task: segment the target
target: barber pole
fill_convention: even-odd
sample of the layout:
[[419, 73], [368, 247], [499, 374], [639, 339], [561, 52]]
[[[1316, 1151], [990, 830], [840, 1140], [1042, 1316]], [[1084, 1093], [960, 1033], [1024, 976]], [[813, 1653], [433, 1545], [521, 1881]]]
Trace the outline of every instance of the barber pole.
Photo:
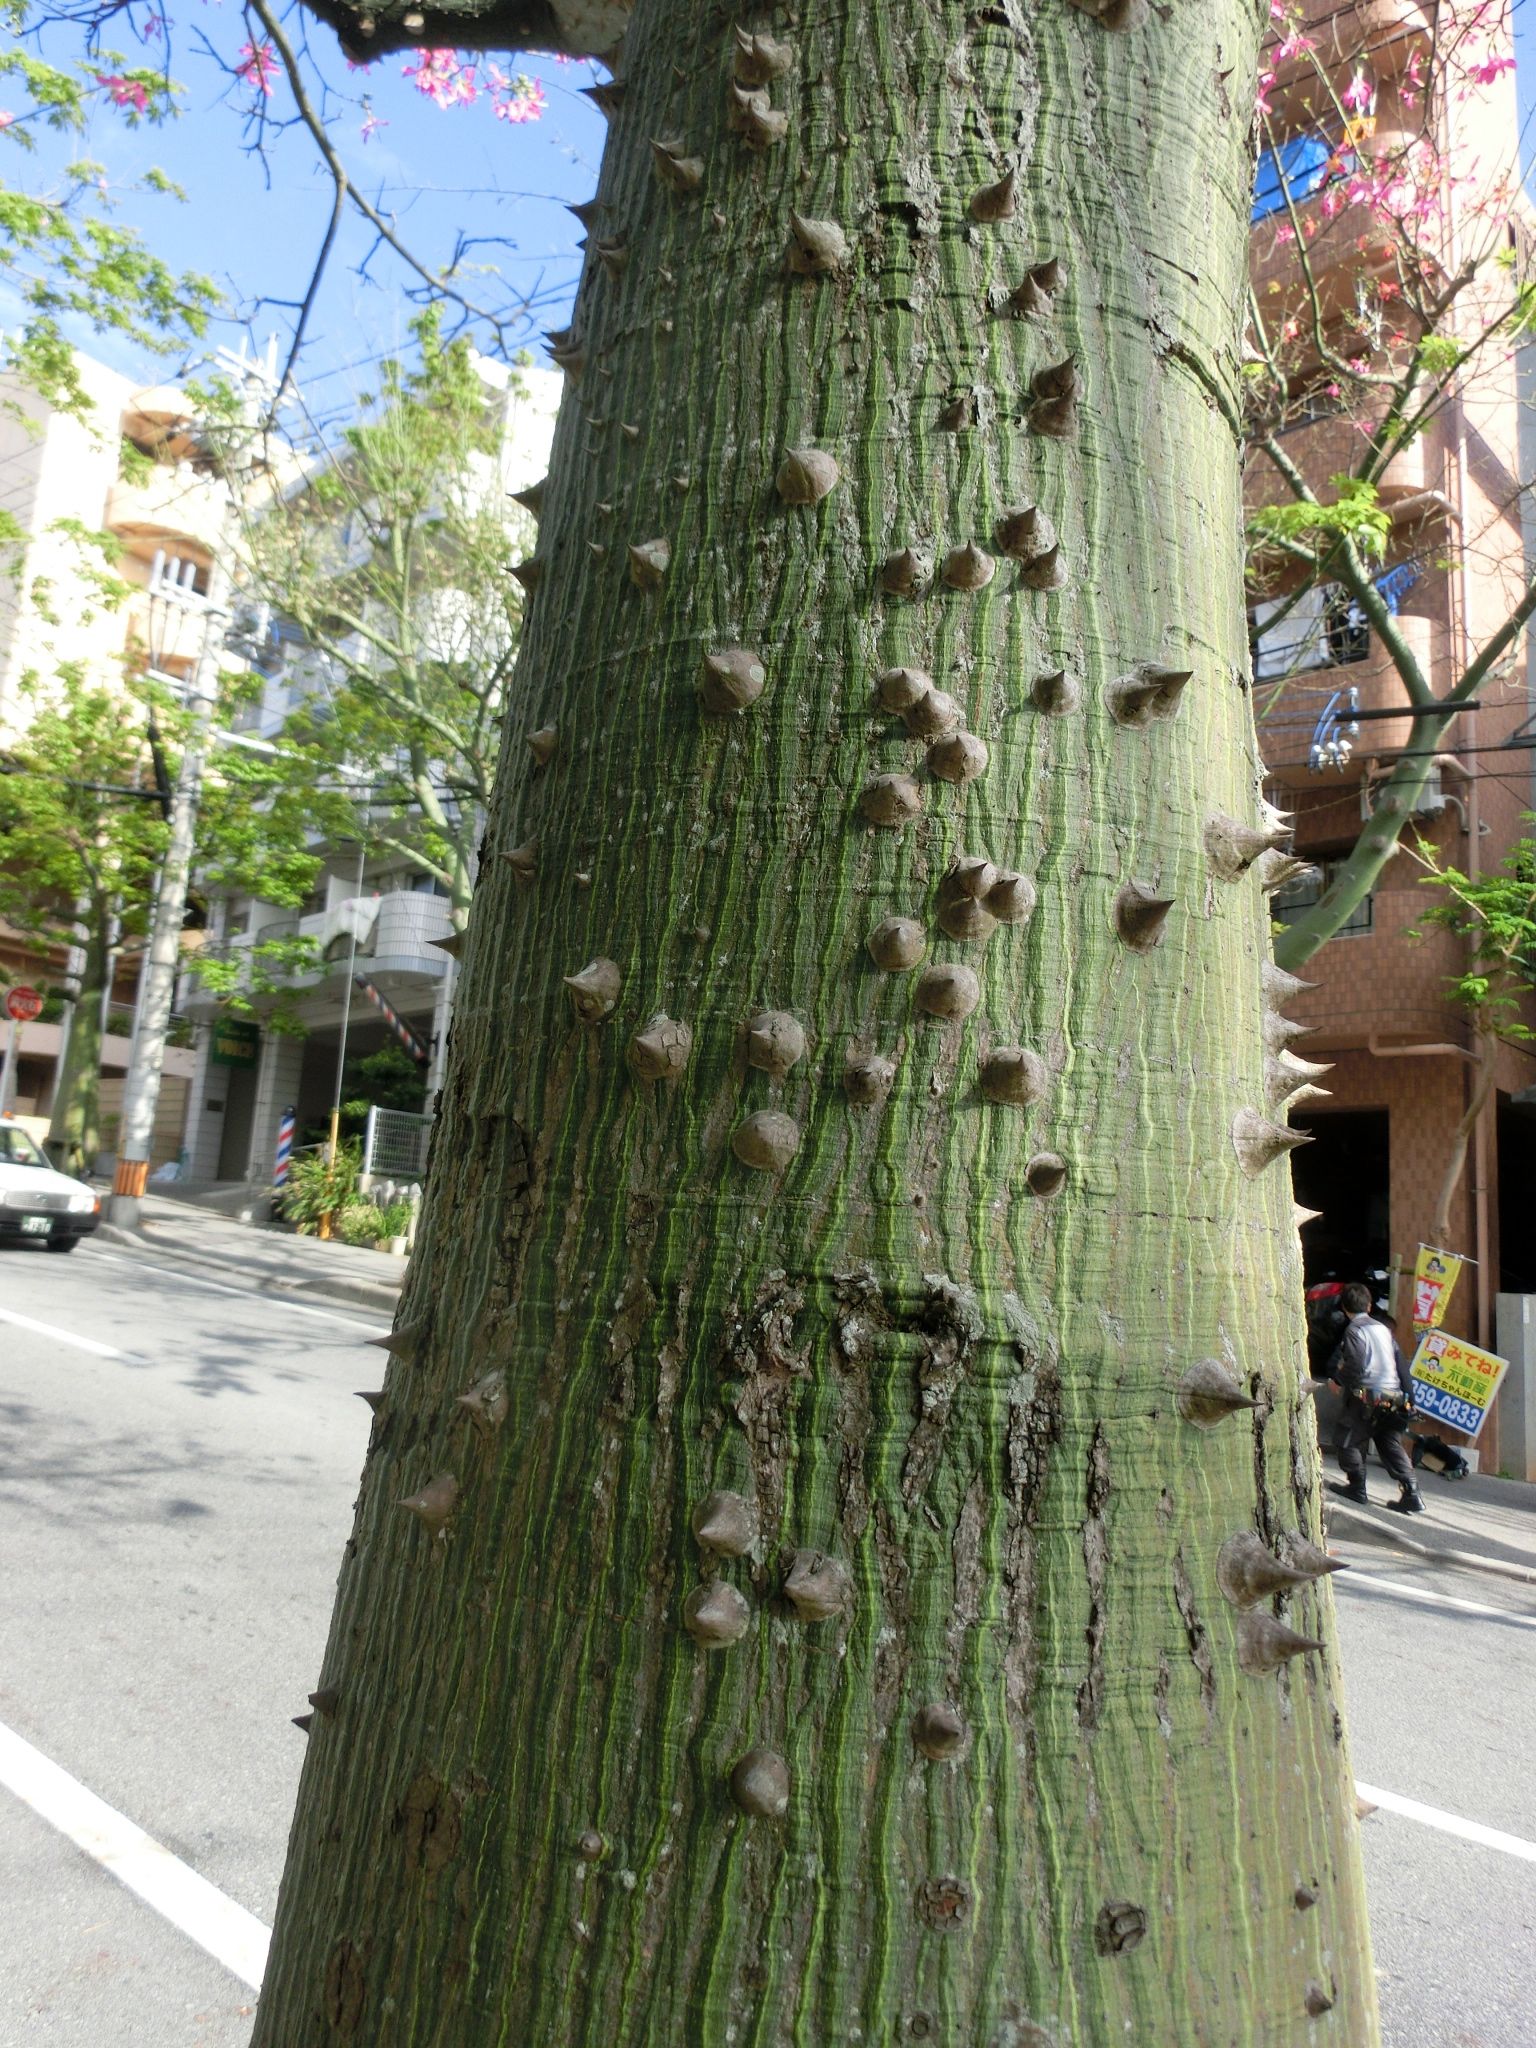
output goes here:
[[295, 1107], [289, 1106], [282, 1112], [277, 1140], [273, 1186], [281, 1190], [286, 1184], [289, 1173], [295, 1129]]

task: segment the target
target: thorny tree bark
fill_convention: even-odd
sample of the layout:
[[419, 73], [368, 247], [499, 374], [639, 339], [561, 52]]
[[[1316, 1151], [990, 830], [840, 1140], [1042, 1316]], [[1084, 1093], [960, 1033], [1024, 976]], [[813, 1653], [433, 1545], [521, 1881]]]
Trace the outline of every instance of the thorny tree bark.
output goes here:
[[1245, 675], [1236, 443], [1188, 358], [1231, 383], [1246, 250], [1246, 129], [1260, 17], [1237, 0], [1159, 9], [827, 0], [742, 45], [726, 11], [642, 0], [630, 18], [578, 305], [508, 746], [473, 918], [428, 1202], [344, 1566], [256, 2039], [262, 2048], [903, 2044], [1371, 2044], [1378, 2036], [1302, 1360], [1283, 1104], [1293, 1086], [1253, 858], [1268, 844]]

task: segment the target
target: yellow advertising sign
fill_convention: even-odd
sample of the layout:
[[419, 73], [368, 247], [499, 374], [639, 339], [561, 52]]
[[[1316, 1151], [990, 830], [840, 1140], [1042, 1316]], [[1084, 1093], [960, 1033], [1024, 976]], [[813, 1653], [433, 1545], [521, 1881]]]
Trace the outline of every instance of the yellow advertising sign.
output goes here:
[[1429, 1331], [1422, 1336], [1410, 1366], [1416, 1412], [1447, 1424], [1475, 1439], [1480, 1431], [1507, 1368], [1506, 1361], [1444, 1331]]
[[1461, 1257], [1421, 1243], [1416, 1257], [1411, 1320], [1418, 1331], [1438, 1329], [1443, 1321], [1448, 1304], [1463, 1264]]

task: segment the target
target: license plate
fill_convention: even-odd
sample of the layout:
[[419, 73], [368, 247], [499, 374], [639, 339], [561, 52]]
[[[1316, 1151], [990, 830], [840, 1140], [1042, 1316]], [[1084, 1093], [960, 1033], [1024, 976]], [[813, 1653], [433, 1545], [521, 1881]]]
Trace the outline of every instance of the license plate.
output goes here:
[[54, 1218], [44, 1215], [26, 1216], [21, 1219], [21, 1229], [23, 1233], [47, 1236], [51, 1233]]

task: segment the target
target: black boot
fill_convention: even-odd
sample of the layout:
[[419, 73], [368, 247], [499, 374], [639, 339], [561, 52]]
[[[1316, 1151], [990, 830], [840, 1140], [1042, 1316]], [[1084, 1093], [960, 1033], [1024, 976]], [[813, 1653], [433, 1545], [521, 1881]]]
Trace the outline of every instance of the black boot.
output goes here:
[[1330, 1483], [1330, 1490], [1346, 1500], [1359, 1505], [1370, 1505], [1370, 1499], [1363, 1476], [1357, 1475], [1349, 1478], [1344, 1485]]
[[1394, 1511], [1407, 1515], [1420, 1514], [1426, 1510], [1421, 1494], [1415, 1485], [1403, 1484], [1400, 1499], [1384, 1504]]

